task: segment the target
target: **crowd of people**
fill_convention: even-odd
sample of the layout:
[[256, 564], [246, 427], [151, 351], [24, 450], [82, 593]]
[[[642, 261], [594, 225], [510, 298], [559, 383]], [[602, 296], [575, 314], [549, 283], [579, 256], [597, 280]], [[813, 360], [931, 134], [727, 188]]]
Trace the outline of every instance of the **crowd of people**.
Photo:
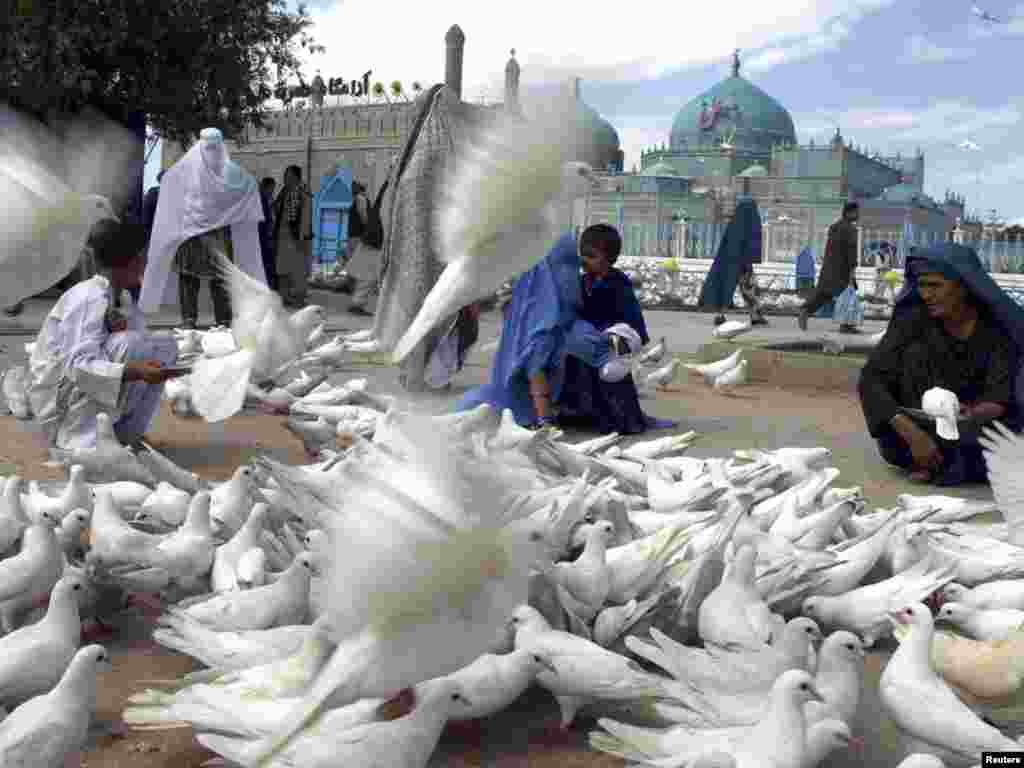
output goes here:
[[[164, 271], [175, 271], [183, 326], [196, 327], [200, 282], [209, 280], [217, 324], [231, 324], [230, 296], [217, 271], [215, 257], [258, 247], [264, 277], [289, 309], [305, 307], [312, 262], [301, 224], [310, 195], [297, 165], [286, 168], [280, 192], [274, 179], [236, 179], [216, 131], [179, 162], [224, 180], [202, 225], [168, 225], [167, 211], [200, 176], [174, 172], [144, 197], [142, 226], [105, 224], [95, 231], [91, 249], [98, 273], [65, 292], [44, 324], [31, 365], [34, 403], [57, 445], [70, 448], [94, 438], [96, 409], [115, 409], [117, 431], [128, 439], [141, 434], [155, 410], [152, 388], [165, 382], [173, 350], [151, 348], [134, 305], [121, 306], [122, 291], [138, 299], [143, 273], [156, 284], [142, 303], [159, 301]], [[867, 427], [885, 461], [906, 469], [913, 479], [947, 485], [985, 481], [985, 465], [977, 438], [982, 426], [997, 419], [1020, 430], [1024, 397], [1024, 310], [997, 286], [970, 248], [945, 242], [913, 252], [907, 260], [903, 287], [887, 330], [862, 370], [859, 392]], [[465, 393], [457, 407], [463, 411], [484, 402], [511, 410], [518, 424], [535, 429], [556, 423], [606, 433], [636, 434], [675, 426], [644, 414], [627, 358], [650, 341], [643, 313], [628, 276], [614, 266], [622, 251], [622, 237], [612, 225], [598, 224], [563, 235], [538, 264], [517, 278], [501, 309], [503, 328], [487, 384]], [[354, 182], [347, 262], [356, 282], [350, 312], [374, 316], [373, 336], [387, 349], [408, 326], [443, 264], [428, 234], [439, 203], [428, 184], [448, 149], [436, 136], [462, 120], [455, 101], [442, 85], [420, 96], [415, 124], [387, 179], [372, 199], [363, 185]], [[761, 218], [754, 200], [740, 199], [703, 286], [700, 302], [721, 323], [738, 287], [753, 324], [766, 324], [754, 277], [754, 265], [761, 261]], [[858, 205], [850, 202], [830, 228], [818, 278], [809, 248], [797, 260], [798, 288], [806, 299], [797, 318], [801, 330], [819, 309], [856, 292]], [[447, 386], [478, 337], [479, 305], [464, 307], [404, 361], [401, 381], [409, 391]], [[923, 392], [937, 386], [958, 396], [964, 427], [955, 441], [938, 436], [934, 423], [919, 414]], [[842, 322], [840, 332], [857, 332], [856, 324]], [[251, 262], [242, 269], [256, 275], [260, 268]]]

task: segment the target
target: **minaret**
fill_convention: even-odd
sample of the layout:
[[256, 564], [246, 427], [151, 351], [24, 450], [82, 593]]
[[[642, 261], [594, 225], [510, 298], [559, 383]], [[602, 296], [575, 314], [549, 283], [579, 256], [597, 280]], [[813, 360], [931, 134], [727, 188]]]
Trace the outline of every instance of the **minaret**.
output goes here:
[[511, 49], [511, 57], [505, 67], [505, 109], [508, 113], [517, 115], [520, 113], [519, 94], [519, 90], [520, 68], [515, 58], [515, 49]]
[[462, 90], [463, 58], [465, 35], [457, 24], [449, 29], [445, 37], [446, 51], [445, 84], [461, 100]]

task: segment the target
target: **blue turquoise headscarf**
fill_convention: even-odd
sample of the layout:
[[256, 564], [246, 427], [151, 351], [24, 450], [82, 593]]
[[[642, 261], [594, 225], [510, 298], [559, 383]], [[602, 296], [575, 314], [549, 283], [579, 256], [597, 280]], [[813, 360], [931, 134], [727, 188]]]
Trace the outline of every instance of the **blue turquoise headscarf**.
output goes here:
[[580, 266], [576, 237], [567, 233], [559, 239], [541, 262], [520, 276], [514, 284], [511, 300], [505, 310], [501, 340], [493, 362], [489, 383], [465, 394], [456, 407], [457, 411], [468, 410], [485, 401], [497, 409], [510, 408], [520, 425], [529, 425], [535, 419], [528, 386], [528, 378], [543, 371], [548, 377], [552, 400], [557, 400], [560, 393], [567, 336], [576, 318], [579, 293], [579, 274]]

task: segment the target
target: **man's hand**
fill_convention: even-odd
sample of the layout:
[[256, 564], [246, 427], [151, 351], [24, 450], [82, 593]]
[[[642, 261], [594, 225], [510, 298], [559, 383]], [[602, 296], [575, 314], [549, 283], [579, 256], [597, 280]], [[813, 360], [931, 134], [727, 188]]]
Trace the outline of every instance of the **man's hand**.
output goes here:
[[186, 374], [181, 370], [166, 369], [157, 361], [131, 361], [125, 364], [124, 377], [126, 381], [142, 381], [150, 385], [157, 385]]

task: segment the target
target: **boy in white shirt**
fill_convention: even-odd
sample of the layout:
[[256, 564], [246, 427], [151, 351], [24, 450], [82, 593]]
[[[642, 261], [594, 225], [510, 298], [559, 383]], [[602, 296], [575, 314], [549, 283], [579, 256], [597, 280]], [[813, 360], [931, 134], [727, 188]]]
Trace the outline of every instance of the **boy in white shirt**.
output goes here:
[[44, 321], [29, 364], [29, 399], [37, 422], [43, 427], [51, 447], [63, 450], [87, 449], [96, 445], [96, 416], [101, 411], [109, 414], [120, 442], [130, 444], [142, 438], [158, 408], [164, 382], [183, 374], [181, 370], [167, 369], [176, 362], [177, 350], [174, 338], [147, 335], [142, 315], [135, 303], [146, 265], [145, 232], [140, 225], [106, 220], [96, 223], [88, 242], [98, 270], [96, 275], [75, 285], [63, 294]]

